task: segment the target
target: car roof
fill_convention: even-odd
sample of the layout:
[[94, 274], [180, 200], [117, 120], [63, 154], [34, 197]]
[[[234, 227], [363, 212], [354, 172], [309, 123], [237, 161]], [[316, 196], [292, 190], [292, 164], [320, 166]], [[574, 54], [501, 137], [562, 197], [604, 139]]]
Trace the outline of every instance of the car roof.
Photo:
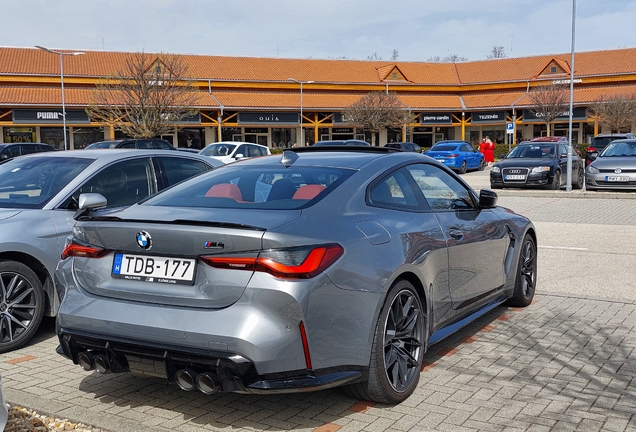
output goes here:
[[314, 145], [323, 146], [336, 146], [340, 145], [357, 146], [357, 145], [362, 146], [370, 146], [370, 144], [365, 141], [353, 139], [346, 140], [322, 140], [315, 143]]
[[171, 150], [149, 149], [122, 149], [116, 148], [114, 149], [93, 149], [89, 151], [83, 150], [71, 150], [51, 152], [46, 152], [34, 153], [22, 156], [20, 158], [41, 157], [70, 158], [69, 157], [104, 160], [106, 163], [120, 159], [123, 157], [129, 157], [155, 155], [160, 156], [172, 156], [187, 157], [203, 161], [209, 163], [211, 159], [196, 153], [181, 152], [177, 153]]
[[[293, 166], [297, 167], [314, 166], [337, 167], [341, 168], [358, 169], [363, 165], [378, 158], [391, 157], [398, 155], [404, 158], [419, 156], [425, 158], [428, 162], [430, 158], [415, 152], [404, 152], [397, 149], [381, 147], [328, 146], [324, 147], [300, 147], [287, 149], [281, 154], [277, 154], [248, 159], [238, 162], [242, 165], [254, 165], [265, 166], [275, 164], [280, 164], [284, 157], [291, 158]], [[296, 159], [294, 155], [298, 156]]]

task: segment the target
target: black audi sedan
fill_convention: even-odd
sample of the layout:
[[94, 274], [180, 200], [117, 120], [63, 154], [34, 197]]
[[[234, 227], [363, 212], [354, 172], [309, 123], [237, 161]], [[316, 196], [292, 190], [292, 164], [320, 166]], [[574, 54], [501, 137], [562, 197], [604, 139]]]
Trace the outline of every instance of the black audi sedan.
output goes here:
[[[505, 187], [523, 188], [528, 187], [537, 187], [558, 190], [566, 183], [567, 167], [567, 141], [555, 141], [543, 139], [539, 139], [520, 143], [505, 156], [503, 160], [496, 163], [490, 169], [490, 184], [492, 189], [499, 189]], [[584, 184], [584, 163], [577, 151], [572, 151], [572, 188], [581, 189]]]

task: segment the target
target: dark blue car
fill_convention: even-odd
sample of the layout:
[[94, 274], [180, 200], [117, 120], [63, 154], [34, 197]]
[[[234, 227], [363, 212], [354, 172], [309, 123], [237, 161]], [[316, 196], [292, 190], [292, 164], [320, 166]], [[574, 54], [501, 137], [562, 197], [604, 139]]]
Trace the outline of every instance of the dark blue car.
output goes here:
[[425, 154], [439, 161], [445, 165], [461, 174], [465, 173], [468, 170], [474, 169], [483, 170], [486, 165], [483, 154], [478, 151], [468, 142], [459, 140], [438, 141], [431, 149], [425, 152]]

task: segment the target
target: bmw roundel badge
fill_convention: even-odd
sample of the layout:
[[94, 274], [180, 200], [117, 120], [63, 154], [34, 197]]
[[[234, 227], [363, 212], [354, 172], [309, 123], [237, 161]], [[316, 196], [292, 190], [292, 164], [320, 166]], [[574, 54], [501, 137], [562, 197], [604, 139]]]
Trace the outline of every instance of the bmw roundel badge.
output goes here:
[[152, 246], [152, 239], [149, 233], [145, 231], [141, 231], [136, 234], [136, 241], [139, 247], [144, 250], [149, 250]]

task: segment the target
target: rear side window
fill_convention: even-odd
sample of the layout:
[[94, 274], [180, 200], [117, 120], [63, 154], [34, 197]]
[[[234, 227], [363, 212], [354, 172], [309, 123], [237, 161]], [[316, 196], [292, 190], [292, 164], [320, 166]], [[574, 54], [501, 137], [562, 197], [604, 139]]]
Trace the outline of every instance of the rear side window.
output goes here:
[[137, 148], [142, 149], [150, 149], [152, 148], [152, 144], [151, 140], [138, 140], [137, 143]]
[[198, 160], [176, 157], [160, 157], [159, 159], [163, 168], [163, 171], [168, 183], [167, 186], [171, 186], [193, 176], [197, 175], [208, 170], [209, 169], [208, 165]]
[[279, 164], [272, 166], [244, 166], [232, 164], [197, 177], [168, 190], [146, 202], [151, 205], [218, 208], [249, 209], [296, 209], [312, 205], [333, 191], [356, 171], [347, 169], [318, 167], [290, 167], [286, 168]]
[[24, 155], [28, 154], [37, 153], [38, 151], [38, 146], [37, 146], [34, 144], [30, 145], [26, 144], [22, 144], [24, 145], [21, 145], [22, 149], [22, 154]]
[[135, 148], [135, 142], [126, 142], [119, 146], [119, 148]]

